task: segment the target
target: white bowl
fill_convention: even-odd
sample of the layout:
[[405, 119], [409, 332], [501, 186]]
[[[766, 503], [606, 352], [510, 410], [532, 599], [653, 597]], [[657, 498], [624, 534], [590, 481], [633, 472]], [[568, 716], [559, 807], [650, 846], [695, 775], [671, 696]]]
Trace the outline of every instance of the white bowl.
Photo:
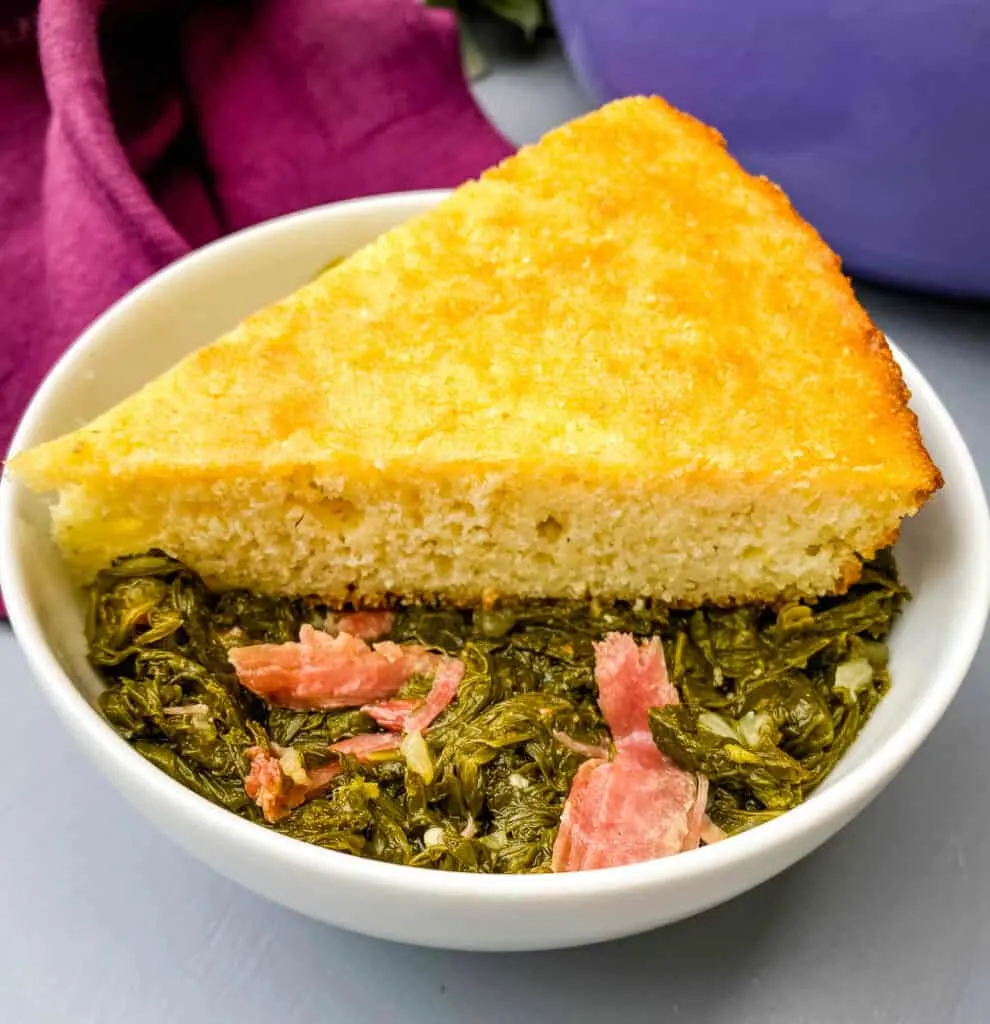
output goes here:
[[[437, 872], [374, 862], [306, 845], [244, 821], [191, 793], [147, 762], [111, 730], [92, 705], [100, 684], [85, 660], [80, 602], [50, 541], [43, 504], [6, 479], [0, 489], [0, 580], [12, 623], [39, 684], [82, 748], [131, 803], [188, 851], [251, 890], [312, 917], [358, 932], [421, 945], [484, 950], [534, 949], [583, 944], [644, 931], [709, 908], [769, 879], [820, 845], [864, 808], [898, 772], [941, 717], [964, 677], [984, 628], [990, 597], [990, 520], [981, 484], [964, 442], [938, 397], [911, 362], [898, 353], [929, 449], [946, 477], [946, 487], [904, 531], [897, 553], [904, 578], [915, 594], [892, 638], [893, 688], [827, 782], [802, 805], [781, 818], [723, 843], [671, 858], [614, 869], [561, 875], [483, 876]], [[335, 256], [347, 254], [385, 230], [436, 203], [443, 193], [421, 192], [340, 203], [272, 221], [208, 246], [166, 269], [127, 296], [91, 326], [53, 369], [29, 408], [14, 441], [14, 451], [50, 438], [89, 419], [240, 319], [305, 282]]]

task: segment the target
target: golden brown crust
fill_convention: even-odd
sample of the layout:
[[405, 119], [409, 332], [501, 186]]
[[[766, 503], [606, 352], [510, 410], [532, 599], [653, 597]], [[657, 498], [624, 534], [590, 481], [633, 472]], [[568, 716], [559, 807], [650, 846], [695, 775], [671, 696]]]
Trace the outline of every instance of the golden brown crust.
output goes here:
[[[883, 367], [889, 382], [889, 391], [905, 420], [905, 433], [908, 439], [908, 444], [922, 467], [914, 496], [918, 509], [934, 493], [943, 487], [944, 481], [940, 471], [931, 458], [923, 442], [917, 415], [910, 406], [911, 394], [884, 334], [875, 327], [870, 334], [870, 342], [874, 355]], [[893, 543], [892, 538], [886, 543]]]
[[383, 237], [302, 291], [257, 314], [217, 345], [207, 347], [86, 430], [13, 459], [12, 469], [39, 489], [112, 474], [149, 480], [289, 472], [310, 464], [359, 474], [371, 467], [494, 465], [551, 471], [577, 456], [579, 472], [690, 477], [803, 475], [853, 484], [867, 470], [878, 485], [924, 498], [938, 486], [939, 476], [924, 448], [903, 381], [886, 343], [858, 303], [834, 255], [774, 184], [748, 175], [727, 155], [719, 134], [654, 97], [622, 100], [552, 132], [537, 146], [522, 150], [433, 210]]
[[[557, 130], [460, 189], [439, 206], [382, 237], [295, 294], [253, 316], [216, 344], [206, 347], [83, 430], [13, 458], [10, 469], [38, 491], [83, 484], [90, 510], [103, 498], [183, 487], [199, 515], [223, 485], [292, 481], [319, 491], [339, 481], [396, 490], [409, 480], [451, 495], [468, 475], [498, 479], [520, 492], [578, 481], [586, 494], [769, 493], [798, 485], [869, 513], [862, 520], [886, 534], [942, 484], [923, 443], [902, 376], [882, 335], [857, 301], [835, 255], [774, 184], [748, 175], [727, 153], [721, 135], [657, 98], [635, 97], [610, 104]], [[92, 515], [80, 542], [102, 552], [112, 528]], [[842, 568], [837, 585], [847, 585], [852, 569]]]
[[848, 591], [849, 587], [856, 583], [861, 578], [863, 565], [859, 559], [853, 558], [848, 561], [841, 566], [834, 593], [838, 595], [844, 594]]

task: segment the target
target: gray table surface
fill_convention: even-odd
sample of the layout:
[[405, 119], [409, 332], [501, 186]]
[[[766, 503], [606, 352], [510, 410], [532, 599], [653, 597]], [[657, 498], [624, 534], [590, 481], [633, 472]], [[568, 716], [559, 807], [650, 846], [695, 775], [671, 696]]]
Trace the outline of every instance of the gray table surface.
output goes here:
[[[164, 840], [120, 799], [71, 744], [33, 684], [14, 638], [0, 629], [0, 671], [6, 702], [0, 893], [0, 1020], [14, 1024], [53, 1022], [275, 1021], [284, 1024], [331, 1020], [455, 1022], [597, 1021], [804, 1022], [990, 1022], [990, 650], [985, 642], [958, 700], [906, 770], [861, 817], [821, 850], [763, 887], [690, 921], [630, 940], [565, 952], [511, 955], [455, 954], [396, 946], [336, 931], [265, 902], [219, 877]], [[909, 353], [943, 397], [971, 446], [986, 482], [990, 475], [990, 307], [941, 302], [863, 286], [861, 296], [881, 326]], [[496, 73], [476, 86], [480, 102], [512, 140], [523, 142], [589, 106], [552, 47], [533, 63], [502, 49]]]

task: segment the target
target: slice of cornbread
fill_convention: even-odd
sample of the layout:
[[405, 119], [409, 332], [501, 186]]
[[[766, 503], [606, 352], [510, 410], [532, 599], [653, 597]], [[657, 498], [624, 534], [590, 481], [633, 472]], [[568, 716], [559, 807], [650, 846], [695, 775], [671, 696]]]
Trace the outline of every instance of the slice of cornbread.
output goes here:
[[317, 280], [196, 353], [85, 428], [13, 458], [10, 469], [36, 491], [58, 491], [53, 517], [57, 542], [84, 577], [118, 554], [160, 547], [189, 563], [214, 584], [372, 604], [391, 595], [473, 602], [485, 594], [651, 596], [686, 604], [766, 599], [840, 591], [859, 574], [858, 558], [888, 543], [942, 481], [923, 446], [902, 378], [884, 339], [857, 302], [835, 256], [774, 185], [743, 172], [717, 133], [653, 97], [618, 101], [552, 132], [430, 210], [387, 234]]

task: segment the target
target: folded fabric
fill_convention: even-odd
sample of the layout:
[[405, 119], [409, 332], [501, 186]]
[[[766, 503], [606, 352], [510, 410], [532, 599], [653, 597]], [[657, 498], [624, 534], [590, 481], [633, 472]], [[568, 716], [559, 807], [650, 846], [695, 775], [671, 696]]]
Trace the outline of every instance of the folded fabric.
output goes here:
[[0, 0], [0, 346], [0, 451], [6, 452], [17, 421], [44, 374], [68, 343], [101, 311], [145, 277], [198, 245], [255, 222], [315, 204], [374, 193], [456, 185], [507, 155], [511, 148], [477, 108], [463, 80], [456, 28], [448, 12], [426, 8], [413, 0], [44, 0], [39, 4]]

